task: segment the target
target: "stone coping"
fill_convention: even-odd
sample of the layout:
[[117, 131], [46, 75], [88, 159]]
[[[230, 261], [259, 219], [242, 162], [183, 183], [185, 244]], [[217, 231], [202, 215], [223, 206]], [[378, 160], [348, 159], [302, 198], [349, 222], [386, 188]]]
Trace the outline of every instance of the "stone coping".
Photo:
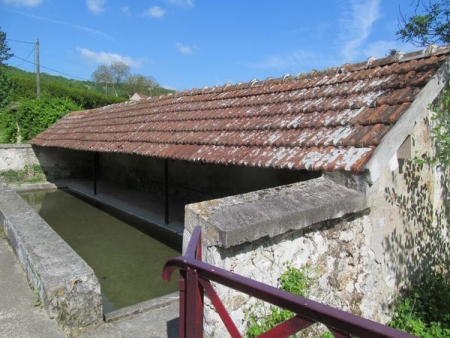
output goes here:
[[[226, 248], [253, 241], [266, 237], [274, 237], [295, 230], [306, 228], [314, 224], [364, 210], [370, 205], [366, 195], [346, 187], [324, 177], [283, 186], [261, 190], [239, 195], [187, 205], [185, 217], [185, 228], [191, 234], [194, 227], [199, 225], [204, 227], [203, 243], [207, 246], [218, 246]], [[185, 236], [184, 241], [187, 241], [189, 236]]]
[[30, 148], [31, 150], [32, 146], [29, 144], [0, 144], [0, 149], [15, 149], [26, 148]]
[[25, 271], [29, 282], [38, 293], [43, 306], [51, 318], [56, 318], [61, 324], [69, 326], [84, 326], [98, 323], [102, 321], [102, 301], [99, 282], [93, 271], [81, 257], [65, 242], [59, 236], [28, 204], [19, 197], [13, 189], [0, 184], [0, 221], [7, 238]]

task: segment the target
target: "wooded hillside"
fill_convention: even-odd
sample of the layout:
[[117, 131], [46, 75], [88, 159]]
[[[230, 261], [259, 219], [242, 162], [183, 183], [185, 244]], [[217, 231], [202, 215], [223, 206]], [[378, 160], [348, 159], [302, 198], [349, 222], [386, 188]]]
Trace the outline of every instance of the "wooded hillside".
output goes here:
[[[2, 71], [8, 81], [8, 100], [4, 107], [0, 107], [0, 143], [17, 143], [26, 142], [55, 122], [70, 111], [90, 109], [128, 100], [133, 89], [124, 85], [108, 91], [104, 84], [90, 81], [81, 81], [60, 76], [55, 76], [44, 73], [40, 73], [41, 98], [37, 100], [36, 75], [13, 67], [2, 66]], [[144, 90], [143, 94], [150, 96], [166, 94], [172, 92], [157, 85], [150, 89]]]

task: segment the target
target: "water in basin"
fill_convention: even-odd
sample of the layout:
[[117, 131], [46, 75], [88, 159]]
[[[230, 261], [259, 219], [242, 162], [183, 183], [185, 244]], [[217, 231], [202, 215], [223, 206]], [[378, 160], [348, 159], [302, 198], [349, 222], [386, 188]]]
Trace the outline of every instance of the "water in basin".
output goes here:
[[40, 215], [92, 268], [100, 282], [103, 300], [103, 309], [104, 313], [168, 294], [177, 290], [177, 278], [173, 278], [170, 283], [163, 281], [161, 275], [163, 265], [169, 258], [181, 255], [179, 251], [161, 242], [130, 225], [97, 208], [64, 190], [46, 190], [20, 193], [21, 197], [37, 211]]

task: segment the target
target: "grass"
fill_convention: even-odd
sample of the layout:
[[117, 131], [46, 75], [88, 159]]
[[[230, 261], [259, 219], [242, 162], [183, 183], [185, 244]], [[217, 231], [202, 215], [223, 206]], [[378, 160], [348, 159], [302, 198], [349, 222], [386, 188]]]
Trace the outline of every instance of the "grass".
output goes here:
[[31, 166], [26, 166], [21, 170], [12, 170], [0, 171], [0, 176], [4, 183], [8, 184], [33, 183], [42, 182], [46, 180], [44, 172], [41, 166], [34, 164]]

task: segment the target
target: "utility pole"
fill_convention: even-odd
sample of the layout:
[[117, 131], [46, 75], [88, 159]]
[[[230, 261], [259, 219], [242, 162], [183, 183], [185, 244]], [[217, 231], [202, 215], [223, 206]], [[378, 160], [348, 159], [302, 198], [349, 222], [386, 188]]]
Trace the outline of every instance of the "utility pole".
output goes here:
[[36, 39], [36, 79], [37, 93], [37, 97], [39, 100], [41, 96], [40, 81], [40, 68], [39, 49], [39, 41], [40, 40]]

